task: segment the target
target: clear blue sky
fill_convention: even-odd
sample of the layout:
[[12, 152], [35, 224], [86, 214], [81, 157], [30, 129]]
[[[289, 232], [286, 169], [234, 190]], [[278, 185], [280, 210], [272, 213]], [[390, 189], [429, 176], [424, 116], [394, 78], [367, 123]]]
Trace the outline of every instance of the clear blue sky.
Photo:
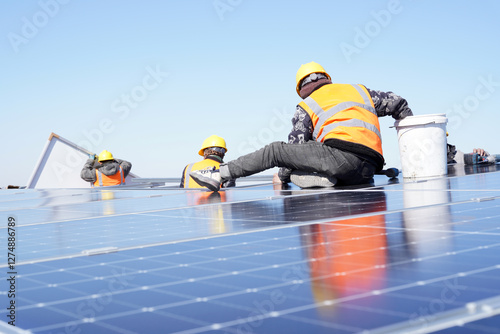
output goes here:
[[[290, 121], [299, 99], [295, 91], [295, 74], [301, 64], [312, 61], [322, 64], [337, 83], [360, 83], [374, 90], [391, 91], [406, 98], [415, 115], [448, 113], [449, 141], [465, 152], [481, 146], [491, 153], [500, 153], [498, 139], [500, 84], [499, 1], [322, 1], [202, 0], [190, 1], [56, 0], [22, 1], [7, 0], [0, 3], [0, 74], [2, 128], [0, 185], [25, 185], [52, 131], [97, 153], [104, 149], [133, 163], [133, 172], [142, 177], [179, 177], [186, 164], [199, 159], [197, 152], [206, 136], [216, 134], [225, 138], [229, 149], [226, 160], [230, 160], [276, 140], [286, 141], [291, 125]], [[391, 117], [381, 118], [384, 152], [388, 166], [400, 166], [396, 132]]]

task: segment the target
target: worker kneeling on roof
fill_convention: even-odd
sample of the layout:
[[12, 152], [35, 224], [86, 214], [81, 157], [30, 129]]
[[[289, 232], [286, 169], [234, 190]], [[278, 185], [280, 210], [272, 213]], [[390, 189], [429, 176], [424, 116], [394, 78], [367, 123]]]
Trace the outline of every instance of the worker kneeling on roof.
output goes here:
[[126, 160], [115, 159], [109, 151], [104, 150], [97, 156], [92, 154], [86, 162], [81, 172], [81, 178], [86, 181], [91, 183], [95, 186], [112, 186], [125, 184], [125, 179], [131, 170], [132, 164]]
[[[226, 151], [227, 153], [226, 143], [224, 139], [216, 135], [212, 135], [204, 140], [201, 148], [198, 153], [201, 156], [205, 158], [201, 161], [187, 165], [184, 169], [180, 185], [181, 188], [201, 188], [205, 187], [195, 181], [189, 174], [189, 173], [197, 170], [218, 168], [223, 161]], [[235, 187], [235, 180], [229, 180], [220, 185], [223, 187]]]

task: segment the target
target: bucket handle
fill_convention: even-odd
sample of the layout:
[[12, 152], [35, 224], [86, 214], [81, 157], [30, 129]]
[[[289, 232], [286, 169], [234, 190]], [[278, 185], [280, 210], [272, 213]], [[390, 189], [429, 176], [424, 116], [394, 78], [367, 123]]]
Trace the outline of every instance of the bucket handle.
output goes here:
[[[424, 125], [436, 124], [436, 121], [432, 121], [427, 123], [422, 124], [418, 124], [418, 125], [422, 125], [426, 126]], [[398, 126], [396, 127], [412, 127], [416, 125], [404, 125], [402, 126]], [[391, 128], [395, 128], [396, 126], [390, 126], [388, 127]]]

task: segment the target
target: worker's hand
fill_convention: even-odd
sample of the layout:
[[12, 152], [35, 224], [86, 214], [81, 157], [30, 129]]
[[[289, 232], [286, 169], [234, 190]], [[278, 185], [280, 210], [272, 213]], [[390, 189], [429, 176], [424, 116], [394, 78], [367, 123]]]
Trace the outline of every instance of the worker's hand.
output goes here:
[[281, 167], [278, 172], [278, 176], [281, 181], [281, 183], [286, 183], [290, 182], [290, 176], [292, 172], [292, 169], [285, 168]]
[[279, 191], [280, 190], [284, 190], [284, 187], [287, 186], [286, 184], [282, 183], [281, 179], [279, 178], [278, 173], [275, 173], [273, 176], [273, 190]]
[[489, 156], [489, 153], [483, 149], [481, 148], [475, 148], [474, 150], [473, 148], [473, 153], [476, 153], [480, 155], [481, 156]]
[[97, 158], [96, 154], [89, 154], [89, 159], [96, 160]]
[[281, 185], [282, 183], [282, 182], [279, 177], [278, 174], [279, 173], [275, 173], [273, 176], [273, 184], [277, 184]]

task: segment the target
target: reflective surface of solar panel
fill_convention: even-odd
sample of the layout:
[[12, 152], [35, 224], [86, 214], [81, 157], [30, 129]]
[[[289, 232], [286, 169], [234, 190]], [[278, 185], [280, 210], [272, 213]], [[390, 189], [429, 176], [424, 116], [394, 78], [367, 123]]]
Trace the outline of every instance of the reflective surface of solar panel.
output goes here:
[[[293, 185], [286, 189], [276, 189], [270, 183], [230, 189], [214, 194], [204, 191], [167, 188], [141, 188], [18, 190], [0, 192], [0, 207], [4, 222], [0, 231], [1, 245], [7, 245], [7, 218], [16, 218], [16, 327], [9, 326], [7, 289], [2, 288], [1, 331], [44, 333], [332, 333], [499, 333], [500, 323], [500, 174], [497, 165], [478, 168], [451, 167], [447, 177], [414, 182], [376, 177], [374, 186], [302, 190]], [[7, 261], [5, 257], [0, 266], [2, 277], [8, 276]]]

